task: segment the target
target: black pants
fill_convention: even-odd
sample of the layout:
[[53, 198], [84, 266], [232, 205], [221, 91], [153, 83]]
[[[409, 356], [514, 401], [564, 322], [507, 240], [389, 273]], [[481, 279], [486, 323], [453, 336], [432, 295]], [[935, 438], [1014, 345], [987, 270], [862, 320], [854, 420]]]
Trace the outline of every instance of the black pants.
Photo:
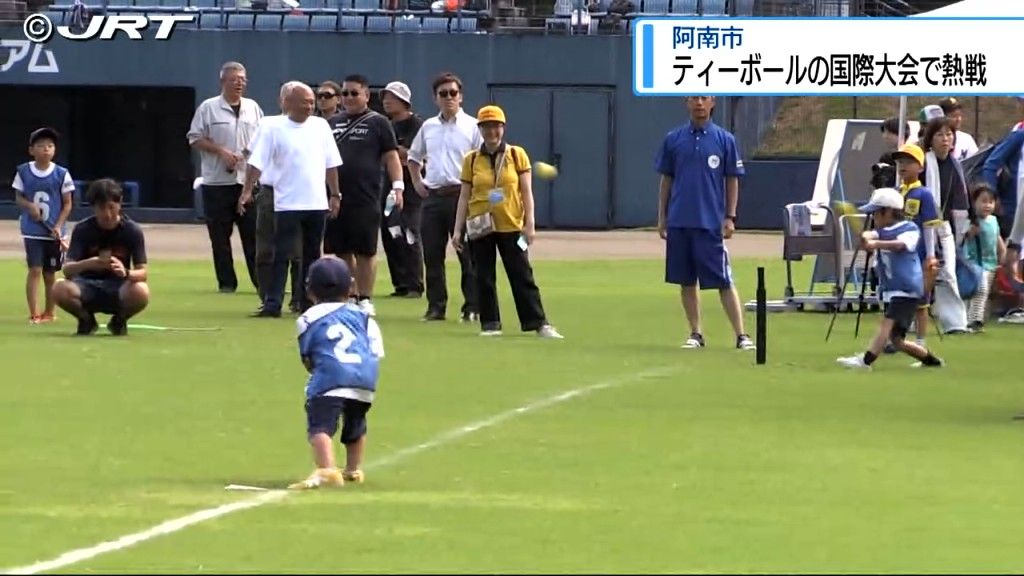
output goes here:
[[510, 286], [522, 331], [535, 331], [547, 323], [539, 289], [535, 283], [527, 252], [521, 249], [518, 244], [520, 232], [495, 232], [481, 238], [469, 242], [469, 249], [472, 253], [476, 274], [476, 284], [479, 296], [479, 308], [481, 326], [488, 330], [500, 326], [500, 315], [496, 284], [496, 254], [500, 255]]
[[[261, 186], [255, 198], [256, 219], [255, 238], [255, 256], [258, 284], [258, 290], [261, 302], [265, 302], [265, 290], [273, 283], [273, 268], [275, 249], [274, 245], [275, 237], [273, 187], [267, 186]], [[290, 262], [291, 290], [291, 305], [297, 309], [301, 307], [297, 292], [302, 289], [298, 286], [304, 281], [299, 277], [300, 269], [301, 243], [297, 236], [293, 243], [293, 249], [289, 252]]]
[[[445, 267], [446, 250], [454, 229], [458, 194], [438, 195], [432, 190], [430, 194], [423, 202], [422, 219], [422, 237], [428, 307], [428, 312], [446, 313], [448, 298]], [[474, 273], [474, 267], [469, 251], [464, 250], [458, 254], [461, 267], [461, 287], [464, 299], [462, 314], [478, 312], [476, 284]]]
[[[405, 193], [403, 208], [394, 212], [388, 217], [382, 217], [381, 226], [381, 239], [386, 256], [391, 280], [396, 293], [406, 293], [411, 292], [420, 293], [424, 292], [422, 239], [421, 232], [422, 210], [422, 200], [414, 190], [411, 195]], [[399, 237], [393, 237], [389, 227], [400, 226]]]
[[[320, 210], [309, 211], [283, 211], [275, 212], [275, 247], [272, 285], [266, 290], [264, 307], [267, 311], [276, 312], [281, 311], [289, 264], [289, 253], [296, 235], [301, 235], [302, 250], [300, 278], [305, 279], [308, 274], [309, 267], [320, 257], [327, 212]], [[303, 310], [312, 304], [305, 299], [305, 289], [304, 282], [299, 282], [297, 287], [298, 295], [293, 295], [293, 301], [298, 301]]]
[[202, 190], [206, 223], [211, 244], [215, 271], [219, 289], [234, 290], [238, 288], [238, 280], [234, 268], [231, 240], [233, 229], [237, 224], [239, 232], [250, 280], [254, 287], [258, 287], [258, 281], [255, 262], [255, 239], [256, 215], [254, 210], [247, 210], [244, 215], [238, 215], [237, 206], [242, 189], [242, 185], [233, 185], [219, 186], [203, 185]]

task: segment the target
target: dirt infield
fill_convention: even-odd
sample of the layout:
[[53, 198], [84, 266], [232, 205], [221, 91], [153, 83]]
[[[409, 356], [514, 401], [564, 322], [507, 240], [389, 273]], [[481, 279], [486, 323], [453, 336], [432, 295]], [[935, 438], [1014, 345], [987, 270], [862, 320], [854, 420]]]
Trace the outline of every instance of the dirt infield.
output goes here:
[[[603, 232], [583, 232], [539, 231], [536, 244], [531, 248], [531, 258], [541, 260], [592, 260], [661, 258], [664, 252], [664, 242], [652, 231], [619, 230]], [[210, 255], [210, 245], [205, 226], [198, 224], [144, 224], [148, 256], [152, 259], [181, 260], [207, 259]], [[772, 257], [781, 255], [782, 236], [778, 234], [760, 233], [739, 233], [727, 243], [732, 257]], [[0, 257], [9, 258], [23, 257], [24, 251], [16, 221], [2, 221], [0, 225]], [[236, 232], [233, 237], [236, 254], [241, 255], [240, 241]]]

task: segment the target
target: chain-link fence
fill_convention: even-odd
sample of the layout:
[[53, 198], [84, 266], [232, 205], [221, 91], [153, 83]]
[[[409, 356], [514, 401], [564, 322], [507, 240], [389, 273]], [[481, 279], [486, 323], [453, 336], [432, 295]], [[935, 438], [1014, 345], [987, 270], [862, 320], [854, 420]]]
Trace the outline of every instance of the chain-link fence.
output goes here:
[[[899, 115], [899, 98], [890, 96], [873, 97], [791, 97], [783, 98], [775, 115], [754, 153], [755, 157], [818, 158], [828, 122], [832, 119], [871, 119], [882, 120]], [[963, 106], [961, 130], [972, 135], [981, 148], [1004, 138], [1015, 123], [1024, 119], [1024, 111], [1013, 97], [967, 97], [958, 99]], [[942, 97], [908, 97], [907, 120], [917, 120], [922, 106], [939, 103]]]

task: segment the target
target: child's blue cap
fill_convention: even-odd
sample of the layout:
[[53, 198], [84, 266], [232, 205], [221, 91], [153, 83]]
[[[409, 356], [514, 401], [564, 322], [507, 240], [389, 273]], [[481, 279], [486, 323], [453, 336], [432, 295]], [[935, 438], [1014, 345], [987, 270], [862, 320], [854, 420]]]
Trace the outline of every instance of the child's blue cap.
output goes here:
[[326, 256], [317, 260], [310, 266], [306, 282], [307, 289], [319, 298], [343, 298], [349, 295], [352, 278], [347, 264], [339, 258], [332, 256]]
[[56, 144], [58, 140], [58, 133], [53, 129], [48, 127], [44, 127], [36, 130], [31, 133], [29, 139], [29, 144], [30, 146], [34, 145], [36, 141], [43, 139], [48, 139]]

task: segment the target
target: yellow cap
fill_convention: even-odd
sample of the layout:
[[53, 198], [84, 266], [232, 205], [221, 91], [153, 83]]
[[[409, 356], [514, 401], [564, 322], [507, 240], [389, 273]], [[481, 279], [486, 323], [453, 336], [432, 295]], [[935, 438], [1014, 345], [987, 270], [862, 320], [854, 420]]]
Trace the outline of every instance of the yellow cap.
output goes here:
[[503, 124], [507, 122], [503, 111], [500, 107], [493, 105], [489, 105], [481, 108], [478, 113], [477, 118], [478, 123], [493, 122], [499, 122]]
[[897, 152], [893, 154], [893, 159], [898, 161], [901, 157], [906, 158], [908, 157], [915, 161], [922, 166], [924, 165], [925, 156], [923, 150], [918, 146], [914, 144], [906, 144], [901, 146]]

